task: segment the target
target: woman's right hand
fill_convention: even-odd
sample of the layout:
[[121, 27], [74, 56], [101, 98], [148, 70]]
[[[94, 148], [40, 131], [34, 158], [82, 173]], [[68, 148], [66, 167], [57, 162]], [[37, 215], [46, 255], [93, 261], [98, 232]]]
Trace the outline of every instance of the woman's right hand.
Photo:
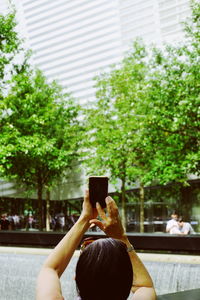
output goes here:
[[102, 220], [94, 219], [90, 220], [90, 224], [94, 224], [96, 225], [110, 237], [118, 239], [123, 239], [124, 235], [125, 237], [125, 232], [123, 227], [121, 221], [118, 210], [118, 208], [114, 200], [109, 196], [105, 199], [106, 203], [106, 205], [107, 215], [105, 212], [102, 208], [98, 202], [96, 205], [97, 211], [99, 216]]

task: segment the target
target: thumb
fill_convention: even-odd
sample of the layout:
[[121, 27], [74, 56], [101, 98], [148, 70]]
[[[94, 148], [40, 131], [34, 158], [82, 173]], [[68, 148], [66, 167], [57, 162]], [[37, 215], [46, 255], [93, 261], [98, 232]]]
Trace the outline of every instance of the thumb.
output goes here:
[[93, 219], [89, 221], [90, 224], [94, 224], [100, 228], [100, 229], [104, 231], [104, 225], [100, 220], [96, 219]]

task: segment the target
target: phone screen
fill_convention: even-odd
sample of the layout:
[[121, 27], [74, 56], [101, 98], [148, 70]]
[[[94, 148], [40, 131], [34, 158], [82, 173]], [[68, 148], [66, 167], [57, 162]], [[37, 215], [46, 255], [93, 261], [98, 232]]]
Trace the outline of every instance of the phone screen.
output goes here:
[[107, 197], [108, 193], [108, 177], [98, 176], [92, 176], [90, 177], [89, 178], [89, 196], [92, 207], [96, 207], [96, 201], [97, 203], [98, 201], [102, 208], [104, 208], [106, 207], [105, 198]]

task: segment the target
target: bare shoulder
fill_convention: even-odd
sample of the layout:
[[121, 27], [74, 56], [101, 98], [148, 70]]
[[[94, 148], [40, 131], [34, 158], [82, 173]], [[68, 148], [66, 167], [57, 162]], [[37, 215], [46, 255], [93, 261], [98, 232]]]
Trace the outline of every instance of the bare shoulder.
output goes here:
[[156, 295], [155, 290], [154, 288], [146, 287], [140, 287], [142, 288], [138, 288], [135, 292], [134, 294], [133, 292], [129, 300], [155, 300], [157, 299]]

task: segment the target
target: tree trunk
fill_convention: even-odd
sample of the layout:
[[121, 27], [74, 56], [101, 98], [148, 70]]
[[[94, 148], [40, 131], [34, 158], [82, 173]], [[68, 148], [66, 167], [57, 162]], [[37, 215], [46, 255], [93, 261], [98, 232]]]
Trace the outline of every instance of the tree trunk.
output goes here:
[[144, 231], [144, 187], [142, 183], [140, 183], [140, 232], [143, 233]]
[[122, 180], [121, 193], [121, 205], [122, 203], [121, 216], [122, 224], [126, 232], [126, 201], [125, 186], [125, 180]]
[[50, 231], [50, 193], [49, 189], [47, 189], [46, 194], [46, 231]]
[[38, 173], [38, 182], [37, 187], [38, 203], [38, 211], [39, 209], [38, 216], [38, 226], [40, 231], [43, 231], [43, 213], [42, 192], [43, 187], [41, 174], [39, 170]]

